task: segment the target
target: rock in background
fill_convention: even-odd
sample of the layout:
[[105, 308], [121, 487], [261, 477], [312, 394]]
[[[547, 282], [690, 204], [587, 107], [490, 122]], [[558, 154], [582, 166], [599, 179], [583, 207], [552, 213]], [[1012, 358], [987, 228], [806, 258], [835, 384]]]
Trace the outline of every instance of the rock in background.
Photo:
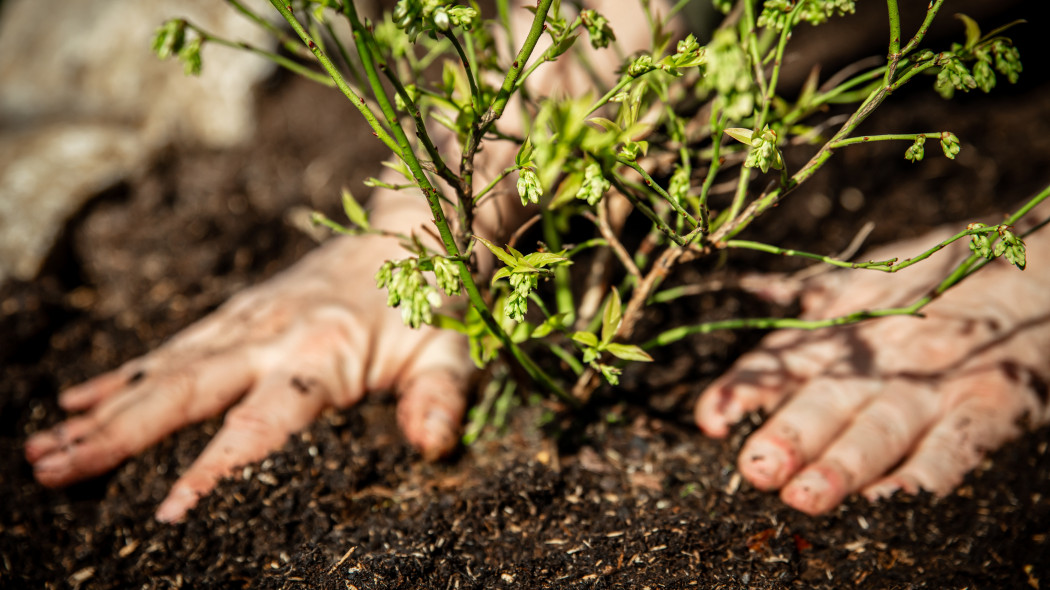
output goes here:
[[[161, 62], [150, 52], [150, 42], [157, 27], [169, 17], [183, 17], [220, 36], [266, 48], [274, 45], [268, 35], [227, 5], [213, 0], [7, 0], [0, 15], [0, 282], [9, 277], [32, 280], [64, 224], [88, 199], [141, 170], [160, 149], [176, 141], [216, 147], [233, 146], [251, 137], [254, 126], [252, 86], [273, 70], [269, 63], [258, 57], [216, 46], [203, 48], [204, 70], [199, 78], [186, 77], [178, 61]], [[267, 2], [248, 2], [264, 14], [272, 12]]]

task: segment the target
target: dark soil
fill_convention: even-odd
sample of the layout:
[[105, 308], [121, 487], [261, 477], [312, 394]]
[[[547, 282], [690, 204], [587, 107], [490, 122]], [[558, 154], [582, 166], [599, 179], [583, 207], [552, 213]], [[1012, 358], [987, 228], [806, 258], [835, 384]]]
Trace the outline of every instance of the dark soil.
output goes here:
[[[108, 475], [64, 490], [47, 490], [35, 483], [21, 453], [26, 435], [61, 420], [56, 392], [144, 352], [219, 305], [228, 295], [291, 264], [313, 243], [287, 219], [295, 205], [332, 210], [339, 185], [357, 186], [374, 169], [372, 142], [347, 141], [362, 134], [351, 108], [335, 93], [280, 76], [259, 93], [262, 127], [252, 147], [219, 153], [183, 146], [162, 155], [148, 172], [101, 195], [73, 220], [39, 280], [29, 283], [10, 282], [0, 287], [0, 449], [6, 458], [0, 466], [0, 587], [507, 588], [1024, 588], [1050, 585], [1050, 429], [1044, 428], [995, 453], [948, 498], [900, 496], [874, 505], [855, 497], [829, 516], [813, 518], [783, 507], [777, 497], [741, 483], [734, 457], [756, 417], [724, 442], [704, 439], [692, 425], [690, 407], [698, 392], [762, 334], [724, 333], [690, 340], [660, 354], [658, 366], [625, 376], [625, 391], [602, 394], [590, 410], [538, 428], [542, 406], [520, 408], [505, 433], [492, 433], [448, 462], [428, 465], [398, 436], [389, 399], [375, 398], [350, 411], [329, 413], [278, 453], [220, 485], [181, 525], [160, 525], [151, 515], [178, 473], [200, 452], [220, 420], [183, 430]], [[905, 93], [874, 116], [869, 132], [951, 129], [965, 141], [956, 163], [930, 152], [920, 166], [905, 163], [901, 145], [845, 149], [830, 167], [759, 227], [765, 240], [823, 252], [843, 249], [863, 219], [877, 220], [873, 243], [914, 235], [944, 221], [1003, 212], [1047, 183], [1050, 158], [1050, 87], [1038, 45], [1029, 41], [1023, 85], [945, 103], [926, 88]], [[656, 310], [662, 324], [769, 311], [739, 292], [724, 290]], [[850, 188], [864, 196], [860, 210], [846, 210], [841, 195]], [[781, 263], [750, 255], [741, 261], [762, 269]], [[709, 272], [700, 266], [682, 271], [681, 281]]]

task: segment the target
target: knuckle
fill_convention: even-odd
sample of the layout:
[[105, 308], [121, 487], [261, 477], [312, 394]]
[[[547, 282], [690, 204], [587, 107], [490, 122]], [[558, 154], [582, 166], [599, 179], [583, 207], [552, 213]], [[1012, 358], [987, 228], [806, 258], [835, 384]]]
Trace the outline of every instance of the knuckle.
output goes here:
[[239, 434], [256, 440], [272, 438], [275, 433], [285, 434], [285, 430], [278, 416], [271, 412], [267, 412], [249, 404], [239, 404], [229, 411], [224, 420], [224, 426]]

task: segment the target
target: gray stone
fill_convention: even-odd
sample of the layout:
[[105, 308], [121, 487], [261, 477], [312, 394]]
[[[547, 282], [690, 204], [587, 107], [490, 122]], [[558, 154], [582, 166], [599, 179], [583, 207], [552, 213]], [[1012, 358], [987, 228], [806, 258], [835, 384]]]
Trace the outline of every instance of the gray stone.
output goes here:
[[[225, 3], [212, 0], [5, 0], [0, 18], [0, 282], [9, 275], [25, 280], [33, 278], [64, 222], [95, 194], [141, 170], [160, 149], [176, 140], [220, 148], [237, 144], [251, 137], [254, 125], [252, 86], [272, 70], [270, 63], [256, 56], [218, 46], [206, 46], [203, 52], [204, 68], [200, 78], [186, 77], [178, 61], [161, 62], [150, 51], [150, 42], [157, 27], [169, 17], [183, 17], [220, 36], [269, 48], [274, 45], [268, 35]], [[269, 16], [274, 10], [265, 0], [248, 2]]]

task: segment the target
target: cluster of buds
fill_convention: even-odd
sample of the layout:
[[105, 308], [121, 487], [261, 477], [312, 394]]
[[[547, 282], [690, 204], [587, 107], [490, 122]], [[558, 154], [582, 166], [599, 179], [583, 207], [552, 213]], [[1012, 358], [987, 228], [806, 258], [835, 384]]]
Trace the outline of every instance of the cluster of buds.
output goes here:
[[529, 272], [517, 272], [509, 275], [508, 280], [513, 290], [508, 296], [505, 303], [504, 310], [506, 316], [516, 322], [524, 321], [528, 308], [527, 303], [528, 297], [531, 292], [538, 284], [538, 274]]
[[419, 258], [412, 258], [395, 262], [387, 260], [380, 268], [376, 275], [376, 280], [378, 288], [386, 288], [388, 292], [387, 306], [400, 307], [404, 325], [418, 329], [421, 325], [433, 323], [433, 308], [441, 304], [441, 299], [433, 287], [428, 283], [419, 266]]
[[588, 204], [592, 206], [596, 205], [602, 197], [610, 188], [611, 184], [603, 175], [601, 167], [597, 162], [590, 162], [586, 167], [584, 171], [584, 179], [582, 185], [576, 195], [576, 198], [587, 201]]
[[544, 194], [540, 180], [534, 167], [530, 166], [525, 166], [518, 169], [519, 176], [516, 186], [519, 195], [523, 206], [530, 204], [539, 204], [539, 198]]
[[[996, 232], [983, 232], [974, 234], [971, 239], [970, 248], [972, 252], [988, 260], [999, 257], [1003, 257], [1010, 263], [1022, 270], [1026, 267], [1026, 247], [1022, 239], [1015, 234], [1009, 226], [997, 226], [997, 234], [1000, 239], [996, 241]], [[989, 227], [982, 223], [972, 223], [966, 229], [971, 230], [980, 230]]]
[[911, 146], [906, 150], [905, 157], [908, 160], [912, 162], [920, 162], [924, 157], [924, 145], [927, 138], [923, 135], [918, 135]]
[[591, 45], [596, 49], [604, 48], [608, 46], [610, 42], [616, 40], [615, 34], [610, 27], [606, 18], [595, 11], [591, 9], [586, 9], [580, 12], [580, 17], [584, 26], [588, 32]]
[[691, 188], [691, 172], [688, 167], [677, 165], [670, 179], [667, 192], [677, 205], [681, 206], [688, 196]]
[[769, 28], [780, 31], [786, 26], [791, 15], [795, 13], [795, 19], [791, 25], [804, 21], [812, 25], [822, 24], [832, 17], [855, 13], [855, 0], [766, 0], [757, 22], [758, 26]]
[[405, 31], [411, 41], [415, 40], [421, 32], [447, 32], [453, 27], [470, 29], [478, 18], [478, 12], [474, 8], [452, 5], [452, 0], [399, 0], [393, 12], [393, 18], [397, 26]]
[[446, 295], [451, 296], [458, 294], [460, 292], [462, 285], [459, 266], [447, 258], [439, 256], [432, 257], [434, 272], [438, 286]]
[[199, 34], [195, 34], [188, 41], [186, 33], [189, 25], [184, 19], [172, 19], [163, 23], [156, 31], [151, 44], [152, 51], [163, 61], [175, 55], [183, 65], [185, 74], [195, 76], [200, 74], [202, 65], [201, 58], [201, 52], [203, 41]]

